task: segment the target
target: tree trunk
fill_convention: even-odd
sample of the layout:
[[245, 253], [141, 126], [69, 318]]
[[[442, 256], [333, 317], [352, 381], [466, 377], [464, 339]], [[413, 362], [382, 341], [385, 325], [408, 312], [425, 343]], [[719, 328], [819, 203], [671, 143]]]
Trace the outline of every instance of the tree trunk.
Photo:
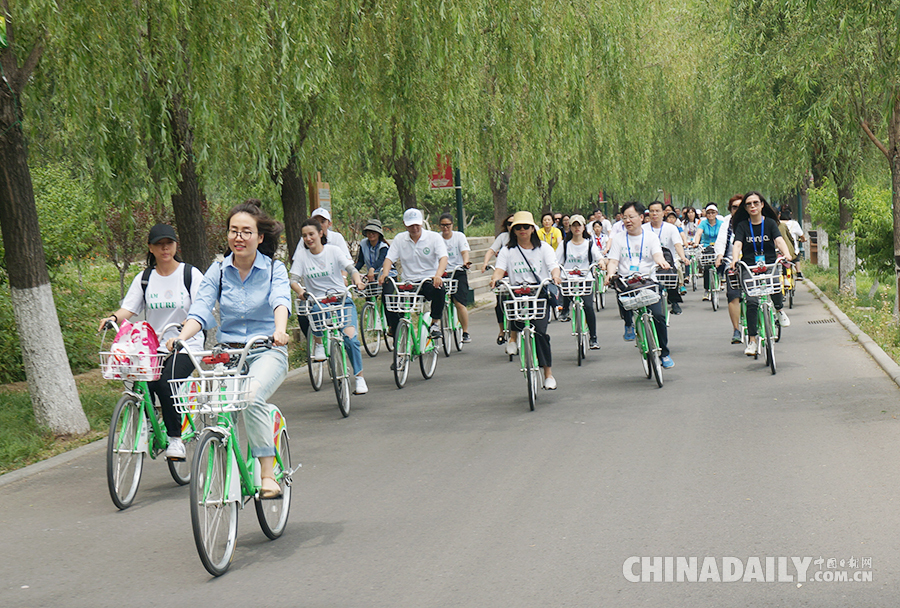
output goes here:
[[391, 176], [395, 183], [400, 201], [404, 209], [415, 208], [417, 204], [415, 185], [418, 173], [411, 159], [406, 154], [402, 154], [393, 158]]
[[808, 234], [812, 224], [809, 209], [809, 202], [808, 191], [810, 180], [804, 177], [801, 184], [799, 194], [802, 211], [800, 219], [802, 228], [807, 236], [807, 241], [804, 245], [804, 259], [809, 261], [811, 256], [811, 245], [809, 241]]
[[508, 209], [508, 192], [512, 169], [512, 164], [504, 170], [500, 170], [495, 168], [489, 168], [489, 183], [492, 194], [494, 210], [495, 234], [499, 233], [504, 230], [503, 222], [509, 214]]
[[889, 146], [887, 155], [891, 170], [892, 186], [893, 236], [895, 268], [895, 290], [894, 315], [896, 321], [900, 316], [900, 91], [894, 91], [894, 102], [888, 126]]
[[845, 177], [837, 189], [839, 201], [839, 248], [838, 269], [840, 291], [856, 296], [856, 285], [855, 274], [856, 258], [855, 235], [853, 228], [853, 212], [852, 208], [854, 179]]
[[22, 92], [43, 49], [38, 43], [20, 70], [11, 45], [0, 54], [5, 74], [3, 85], [0, 89], [0, 204], [0, 221], [12, 302], [22, 351], [25, 371], [36, 420], [56, 434], [84, 434], [91, 429], [82, 408], [66, 353], [49, 279], [38, 221], [24, 135], [21, 127], [22, 111], [21, 106]]
[[190, 124], [188, 109], [182, 105], [180, 98], [177, 94], [172, 100], [172, 127], [176, 148], [175, 153], [180, 165], [180, 179], [177, 192], [172, 194], [171, 200], [178, 231], [180, 248], [185, 262], [204, 270], [211, 264], [211, 258], [206, 235], [206, 225], [202, 204], [204, 197], [200, 187], [193, 147], [193, 133]]
[[303, 178], [300, 164], [292, 148], [290, 160], [281, 173], [281, 198], [289, 256], [293, 256], [301, 237], [301, 226], [308, 216], [307, 193]]

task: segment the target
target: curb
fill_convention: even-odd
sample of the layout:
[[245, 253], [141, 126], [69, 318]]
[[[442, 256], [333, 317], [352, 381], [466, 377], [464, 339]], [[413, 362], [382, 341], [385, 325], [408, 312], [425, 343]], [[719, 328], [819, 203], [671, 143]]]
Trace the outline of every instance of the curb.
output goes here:
[[869, 336], [864, 332], [823, 293], [810, 279], [806, 278], [804, 282], [808, 288], [817, 297], [848, 332], [866, 351], [892, 380], [900, 387], [900, 366]]

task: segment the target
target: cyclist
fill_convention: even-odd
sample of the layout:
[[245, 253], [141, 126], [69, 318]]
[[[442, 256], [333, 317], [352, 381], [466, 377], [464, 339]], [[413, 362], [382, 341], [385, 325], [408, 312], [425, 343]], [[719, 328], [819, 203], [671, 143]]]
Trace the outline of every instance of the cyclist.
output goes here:
[[[259, 334], [273, 336], [274, 348], [255, 348], [247, 354], [248, 373], [253, 379], [251, 386], [253, 401], [244, 413], [244, 421], [252, 456], [259, 460], [261, 476], [260, 498], [266, 499], [281, 498], [281, 489], [274, 476], [275, 447], [267, 400], [278, 388], [288, 372], [287, 345], [289, 341], [287, 330], [291, 302], [287, 271], [283, 263], [274, 259], [283, 225], [272, 219], [262, 210], [260, 201], [251, 199], [232, 208], [227, 219], [227, 241], [231, 252], [222, 262], [214, 262], [207, 271], [178, 339], [187, 341], [203, 329], [211, 328], [216, 322], [213, 311], [218, 300], [220, 317], [217, 340], [233, 348], [243, 347], [249, 338]], [[175, 346], [173, 337], [166, 345], [170, 350]]]
[[807, 241], [802, 228], [798, 222], [792, 219], [792, 211], [788, 205], [784, 204], [780, 211], [780, 220], [785, 229], [782, 234], [786, 232], [790, 235], [791, 240], [788, 244], [793, 245], [794, 259], [790, 261], [794, 263], [796, 269], [795, 276], [802, 278], [800, 271], [799, 263], [800, 259], [799, 254], [800, 249], [799, 244]]
[[[566, 271], [578, 269], [587, 272], [592, 263], [597, 263], [601, 268], [605, 268], [605, 261], [600, 250], [590, 238], [585, 238], [585, 220], [582, 215], [577, 214], [570, 217], [570, 234], [556, 253], [557, 263]], [[590, 335], [589, 344], [590, 349], [600, 349], [597, 337], [595, 313], [590, 298], [585, 297], [587, 303], [583, 308]], [[562, 299], [562, 312], [559, 320], [568, 321], [571, 298], [564, 295]]]
[[543, 226], [537, 232], [540, 240], [549, 244], [556, 251], [563, 240], [563, 237], [561, 231], [553, 225], [553, 214], [547, 212], [542, 215], [541, 221]]
[[[436, 340], [442, 336], [439, 323], [443, 313], [445, 294], [442, 277], [448, 263], [448, 255], [444, 240], [439, 234], [423, 229], [424, 219], [422, 212], [414, 207], [404, 211], [403, 220], [408, 232], [398, 234], [393, 240], [385, 259], [378, 280], [383, 285], [393, 263], [398, 262], [403, 266], [403, 280], [416, 282], [431, 278], [423, 284], [420, 293], [427, 300], [431, 302], [431, 314], [432, 324], [430, 329], [431, 337]], [[386, 318], [391, 329], [394, 333], [399, 322], [399, 313], [387, 311]], [[393, 284], [384, 285], [383, 293], [393, 293]]]
[[[347, 273], [354, 285], [361, 290], [365, 287], [360, 275], [350, 260], [341, 249], [328, 243], [322, 226], [317, 218], [311, 217], [303, 222], [301, 226], [302, 243], [305, 248], [301, 255], [296, 255], [290, 270], [291, 288], [302, 298], [307, 290], [318, 299], [328, 296], [330, 292], [343, 292], [346, 288], [342, 271]], [[343, 339], [351, 365], [355, 374], [355, 394], [360, 395], [369, 392], [363, 374], [363, 364], [358, 333], [358, 320], [356, 307], [351, 298], [345, 300], [345, 306], [348, 310], [349, 321], [343, 330]], [[324, 347], [321, 340], [321, 333], [316, 333], [314, 353], [311, 355], [315, 361], [322, 361], [326, 359]], [[308, 336], [310, 330], [308, 317], [300, 315], [299, 324], [304, 333]]]
[[699, 227], [697, 217], [697, 211], [692, 207], [684, 207], [683, 227], [684, 229], [683, 235], [687, 244], [694, 244], [696, 235]]
[[[704, 252], [710, 252], [715, 250], [715, 245], [716, 239], [725, 222], [720, 219], [717, 205], [711, 201], [706, 207], [704, 211], [705, 218], [700, 222], [697, 233], [694, 238], [694, 244], [702, 247]], [[711, 265], [703, 269], [704, 283], [704, 291], [708, 292], [710, 287], [710, 279], [709, 272], [715, 271]], [[705, 293], [703, 297], [704, 301], [709, 300], [709, 295]]]
[[[177, 252], [177, 238], [175, 230], [167, 224], [156, 224], [149, 231], [146, 270], [135, 276], [118, 310], [100, 322], [101, 331], [108, 320], [120, 324], [146, 309], [145, 319], [157, 332], [170, 323], [182, 323], [187, 317], [191, 304], [197, 295], [203, 275], [200, 270], [183, 262]], [[181, 417], [174, 408], [169, 380], [186, 378], [194, 371], [190, 358], [166, 356], [159, 380], [147, 382], [148, 389], [159, 401], [168, 438], [168, 445], [165, 456], [171, 460], [184, 460], [186, 456], [185, 448], [181, 439]], [[166, 349], [165, 342], [176, 334], [175, 328], [160, 336], [158, 352], [167, 354], [171, 351]], [[199, 350], [203, 348], [203, 336], [199, 335], [190, 341], [189, 346]]]
[[[320, 218], [319, 221], [322, 226], [325, 236], [331, 245], [336, 246], [344, 251], [347, 257], [352, 257], [350, 253], [348, 245], [344, 237], [338, 232], [332, 229], [332, 220], [330, 212], [324, 208], [318, 207], [311, 214], [310, 218]], [[301, 250], [301, 244], [299, 242], [295, 254]]]
[[[760, 193], [751, 190], [743, 198], [739, 207], [731, 217], [734, 228], [733, 258], [731, 268], [735, 267], [739, 259], [750, 267], [760, 264], [773, 264], [776, 260], [779, 252], [788, 260], [789, 255], [786, 243], [779, 232], [777, 214]], [[757, 297], [746, 297], [748, 343], [744, 352], [748, 356], [755, 356], [758, 350], [757, 337], [757, 319], [759, 302]], [[783, 309], [783, 298], [779, 291], [770, 296], [779, 315], [782, 327], [788, 327], [791, 323]]]
[[[730, 260], [732, 255], [733, 233], [732, 217], [740, 206], [743, 195], [735, 195], [730, 198], [728, 203], [729, 215], [722, 220], [723, 225], [719, 232], [714, 245], [716, 256], [716, 266], [721, 276], [724, 272], [726, 264], [723, 260]], [[740, 321], [740, 288], [731, 286], [726, 282], [726, 295], [728, 306], [729, 317], [733, 326], [732, 344], [739, 344], [743, 341], [739, 327]]]
[[[365, 238], [360, 241], [355, 267], [360, 272], [364, 267], [368, 269], [365, 274], [367, 281], [373, 283], [376, 279], [376, 273], [380, 271], [387, 253], [389, 245], [384, 237], [382, 223], [376, 219], [369, 219], [363, 230]], [[392, 268], [389, 276], [396, 277], [396, 269]]]
[[444, 212], [439, 219], [440, 233], [447, 249], [448, 257], [448, 267], [456, 267], [453, 277], [457, 282], [457, 290], [451, 297], [454, 303], [462, 329], [462, 343], [470, 343], [471, 339], [468, 333], [468, 310], [466, 306], [469, 295], [469, 289], [466, 270], [472, 265], [469, 259], [470, 246], [467, 239], [463, 233], [453, 230], [452, 214]]
[[[683, 241], [676, 227], [663, 221], [664, 207], [660, 201], [655, 201], [649, 204], [650, 221], [642, 227], [657, 236], [663, 250], [667, 249], [672, 256], [677, 255], [684, 265], [687, 265], [687, 259], [684, 254]], [[683, 300], [677, 289], [667, 289], [667, 300], [671, 307], [672, 313], [677, 315], [683, 313], [680, 304]]]
[[[520, 211], [514, 214], [508, 244], [499, 253], [495, 269], [490, 282], [492, 289], [507, 272], [511, 285], [530, 284], [537, 284], [546, 279], [552, 279], [557, 286], [561, 282], [560, 271], [553, 248], [540, 240], [536, 233], [538, 229], [530, 212]], [[545, 292], [540, 295], [549, 301], [543, 319], [536, 319], [532, 322], [535, 332], [536, 353], [539, 365], [544, 371], [543, 387], [548, 390], [557, 389], [557, 383], [552, 374], [552, 354], [550, 346], [550, 338], [547, 332], [550, 313], [550, 303]], [[510, 339], [505, 350], [510, 356], [518, 354], [517, 333], [523, 326], [519, 321], [511, 324]]]
[[[644, 230], [642, 225], [644, 208], [638, 201], [625, 202], [622, 208], [623, 221], [626, 231], [615, 235], [608, 255], [606, 283], [609, 284], [611, 278], [620, 267], [629, 275], [637, 273], [655, 280], [657, 264], [662, 270], [671, 268], [663, 255], [662, 248], [656, 233], [650, 230]], [[650, 306], [658, 336], [661, 353], [661, 362], [664, 368], [670, 368], [675, 366], [670, 354], [662, 299]], [[625, 310], [619, 303], [619, 309], [625, 321], [624, 341], [634, 341], [636, 337], [633, 321], [633, 311]]]
[[[511, 225], [513, 215], [509, 215], [504, 220], [503, 225], [503, 229], [485, 253], [483, 264], [481, 270], [482, 273], [486, 272], [488, 265], [493, 257], [495, 257], [509, 241]], [[495, 308], [495, 314], [499, 328], [498, 336], [496, 341], [498, 345], [503, 345], [506, 341], [504, 335], [503, 327], [504, 313], [500, 297], [497, 294]]]

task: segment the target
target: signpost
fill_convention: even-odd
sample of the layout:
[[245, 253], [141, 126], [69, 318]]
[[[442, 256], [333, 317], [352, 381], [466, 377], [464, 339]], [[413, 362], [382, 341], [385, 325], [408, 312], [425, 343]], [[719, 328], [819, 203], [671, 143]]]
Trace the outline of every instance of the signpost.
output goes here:
[[456, 190], [457, 225], [460, 232], [465, 233], [465, 221], [462, 200], [460, 171], [458, 167], [453, 171], [452, 164], [449, 155], [445, 155], [437, 154], [437, 167], [432, 173], [429, 181], [431, 190], [448, 189], [452, 188]]
[[331, 214], [332, 210], [330, 187], [329, 183], [321, 181], [321, 172], [317, 172], [314, 180], [310, 175], [309, 186], [310, 213], [320, 207], [326, 210]]

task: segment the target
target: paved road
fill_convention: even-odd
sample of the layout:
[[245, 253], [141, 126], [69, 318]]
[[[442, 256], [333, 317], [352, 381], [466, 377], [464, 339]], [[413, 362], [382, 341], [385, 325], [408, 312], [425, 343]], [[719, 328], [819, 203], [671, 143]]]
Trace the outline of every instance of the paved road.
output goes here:
[[[304, 374], [291, 377], [276, 396], [289, 420], [293, 452], [302, 459], [288, 530], [280, 540], [268, 541], [259, 530], [252, 507], [241, 513], [238, 547], [231, 572], [216, 580], [199, 563], [192, 541], [186, 488], [175, 487], [162, 463], [148, 462], [135, 506], [118, 513], [107, 496], [102, 450], [0, 488], [0, 606], [59, 606], [258, 605], [325, 607], [536, 606], [895, 606], [900, 560], [897, 388], [836, 323], [810, 324], [830, 316], [802, 286], [779, 352], [779, 373], [775, 376], [731, 346], [725, 311], [714, 312], [689, 293], [685, 314], [673, 319], [670, 335], [675, 363], [662, 390], [643, 378], [634, 348], [621, 340], [621, 324], [613, 310], [600, 313], [601, 348], [579, 369], [564, 326], [551, 323], [558, 391], [541, 393], [536, 412], [528, 412], [522, 375], [498, 351], [491, 311], [473, 314], [474, 344], [463, 353], [440, 361], [436, 377], [426, 383], [416, 371], [403, 391], [394, 388], [385, 354], [366, 362], [371, 395], [356, 399], [350, 419], [341, 419], [330, 392], [312, 393]], [[632, 583], [623, 574], [623, 563], [630, 557], [714, 557], [717, 570], [724, 570], [726, 557], [737, 557], [748, 572], [754, 556], [777, 565], [779, 557], [871, 558], [872, 582], [710, 582]], [[809, 565], [808, 577], [828, 566]]]

